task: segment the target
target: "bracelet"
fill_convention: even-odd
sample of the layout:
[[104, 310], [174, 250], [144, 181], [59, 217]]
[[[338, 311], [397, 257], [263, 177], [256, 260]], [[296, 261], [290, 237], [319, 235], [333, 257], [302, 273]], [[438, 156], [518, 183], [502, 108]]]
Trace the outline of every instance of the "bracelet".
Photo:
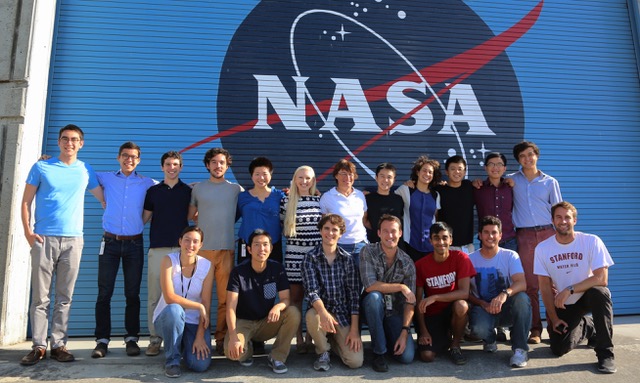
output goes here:
[[410, 327], [408, 326], [404, 326], [400, 329], [402, 330], [406, 330], [408, 334], [409, 332], [410, 334]]

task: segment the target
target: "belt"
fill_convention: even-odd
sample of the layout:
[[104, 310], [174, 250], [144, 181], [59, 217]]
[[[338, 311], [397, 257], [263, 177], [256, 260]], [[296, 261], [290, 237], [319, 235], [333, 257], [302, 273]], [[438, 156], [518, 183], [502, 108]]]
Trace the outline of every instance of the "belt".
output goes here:
[[143, 236], [141, 232], [141, 234], [133, 235], [117, 235], [112, 233], [106, 232], [104, 232], [104, 237], [108, 238], [112, 238], [118, 240], [134, 240], [141, 239]]
[[542, 231], [553, 227], [552, 223], [547, 225], [543, 225], [530, 227], [520, 228], [515, 229], [518, 231]]

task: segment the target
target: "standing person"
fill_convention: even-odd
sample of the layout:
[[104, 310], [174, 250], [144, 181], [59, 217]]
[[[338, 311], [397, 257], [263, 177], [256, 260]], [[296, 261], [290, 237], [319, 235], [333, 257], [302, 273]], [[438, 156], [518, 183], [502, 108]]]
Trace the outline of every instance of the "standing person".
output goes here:
[[360, 275], [366, 294], [362, 303], [365, 318], [369, 326], [374, 355], [373, 364], [373, 369], [378, 372], [385, 372], [389, 369], [384, 356], [389, 351], [396, 360], [407, 365], [413, 361], [415, 350], [410, 328], [416, 302], [415, 290], [416, 282], [416, 271], [412, 259], [397, 246], [402, 237], [401, 221], [398, 217], [385, 213], [379, 220], [378, 229], [379, 242], [365, 246], [361, 253], [360, 266]]
[[274, 373], [281, 374], [289, 371], [285, 364], [289, 354], [291, 341], [295, 334], [300, 322], [300, 311], [294, 306], [290, 305], [289, 285], [284, 268], [280, 262], [269, 259], [270, 252], [273, 248], [270, 235], [262, 229], [257, 229], [248, 238], [247, 249], [252, 257], [234, 268], [229, 279], [226, 316], [228, 329], [225, 339], [225, 354], [229, 359], [239, 361], [242, 366], [249, 366], [253, 364], [253, 350], [252, 341], [263, 342], [275, 337], [275, 341], [267, 360]]
[[213, 270], [209, 261], [197, 254], [202, 246], [203, 233], [201, 229], [195, 226], [189, 226], [184, 229], [179, 238], [179, 251], [168, 254], [162, 259], [160, 267], [160, 282], [162, 294], [152, 316], [161, 338], [165, 339], [165, 375], [172, 378], [179, 377], [181, 373], [180, 364], [182, 358], [189, 369], [199, 372], [205, 371], [211, 363], [211, 337], [209, 329], [209, 321], [213, 279]]
[[404, 234], [405, 250], [415, 262], [433, 250], [430, 240], [429, 228], [436, 221], [437, 213], [440, 208], [440, 197], [435, 188], [441, 178], [439, 161], [429, 159], [427, 156], [420, 156], [414, 163], [410, 178], [415, 188], [411, 188], [406, 185], [401, 186], [394, 192], [402, 197], [404, 204], [403, 230]]
[[206, 168], [210, 175], [209, 179], [200, 182], [194, 185], [189, 209], [189, 220], [197, 219], [199, 227], [203, 230], [205, 238], [199, 254], [210, 260], [213, 264], [218, 303], [216, 328], [214, 335], [216, 346], [216, 352], [220, 355], [224, 355], [224, 339], [227, 328], [225, 317], [226, 313], [226, 289], [231, 271], [234, 263], [234, 229], [238, 196], [243, 190], [241, 186], [225, 179], [225, 175], [232, 163], [232, 157], [227, 150], [220, 148], [212, 148], [206, 152], [203, 161]]
[[104, 232], [99, 254], [98, 275], [98, 294], [95, 307], [95, 335], [97, 344], [92, 353], [92, 358], [100, 358], [106, 356], [111, 335], [111, 301], [119, 268], [121, 262], [124, 279], [124, 294], [126, 299], [125, 318], [125, 342], [127, 355], [136, 356], [140, 354], [138, 343], [140, 327], [140, 289], [144, 264], [143, 223], [143, 206], [147, 190], [156, 183], [153, 179], [138, 174], [135, 170], [140, 161], [141, 151], [139, 146], [132, 142], [126, 142], [120, 146], [117, 159], [121, 168], [116, 172], [98, 172], [97, 176], [104, 190], [106, 208], [103, 217], [103, 226]]
[[150, 343], [145, 353], [148, 357], [159, 355], [162, 339], [157, 333], [154, 326], [153, 315], [155, 309], [162, 294], [160, 286], [160, 266], [163, 259], [166, 255], [179, 251], [179, 239], [183, 230], [188, 226], [187, 216], [191, 197], [191, 187], [179, 179], [179, 175], [183, 167], [182, 155], [175, 151], [170, 151], [163, 154], [161, 158], [161, 168], [164, 174], [164, 180], [158, 184], [148, 189], [145, 197], [143, 219], [145, 223], [151, 220], [149, 236], [150, 242], [148, 254], [147, 279], [148, 295], [147, 305], [148, 325], [150, 333]]
[[[282, 198], [281, 203], [280, 217], [283, 222], [283, 233], [287, 239], [284, 265], [290, 285], [291, 299], [291, 304], [296, 307], [302, 312], [302, 304], [304, 296], [301, 268], [304, 257], [308, 252], [321, 243], [321, 236], [317, 225], [322, 216], [320, 205], [320, 197], [316, 195], [316, 180], [314, 170], [308, 166], [300, 166], [295, 172], [291, 181], [289, 195]], [[297, 352], [303, 354], [312, 351], [311, 337], [307, 335], [307, 341], [305, 342], [302, 333], [302, 325], [300, 325], [296, 336]]]
[[247, 257], [245, 249], [248, 238], [255, 229], [262, 229], [270, 233], [274, 242], [270, 258], [282, 263], [282, 231], [279, 218], [280, 202], [284, 195], [283, 191], [269, 185], [273, 172], [273, 164], [267, 157], [256, 157], [249, 163], [249, 171], [254, 185], [251, 189], [241, 192], [238, 197], [237, 208], [237, 216], [243, 218], [238, 232], [239, 242], [239, 262]]
[[474, 233], [474, 224], [473, 220], [474, 206], [474, 201], [473, 194], [474, 188], [471, 181], [465, 178], [467, 170], [467, 164], [465, 159], [459, 155], [455, 155], [446, 159], [445, 166], [445, 171], [449, 180], [446, 185], [438, 185], [436, 189], [440, 196], [441, 209], [438, 212], [438, 219], [448, 224], [452, 229], [455, 234], [451, 249], [462, 251], [468, 254], [474, 251], [473, 239]]
[[376, 243], [380, 241], [377, 225], [384, 214], [389, 214], [397, 217], [402, 220], [404, 212], [404, 203], [401, 196], [391, 192], [396, 176], [396, 168], [393, 164], [384, 162], [377, 166], [376, 171], [376, 176], [377, 190], [366, 195], [367, 210], [364, 216], [364, 224], [367, 229], [367, 236], [369, 243]]
[[470, 280], [475, 274], [474, 267], [466, 254], [460, 251], [449, 249], [452, 242], [452, 234], [451, 229], [445, 222], [436, 222], [429, 228], [430, 238], [434, 251], [416, 262], [416, 296], [419, 312], [417, 316], [418, 322], [418, 349], [422, 360], [426, 362], [432, 362], [438, 354], [448, 351], [453, 362], [458, 365], [466, 364], [467, 360], [461, 352], [460, 345], [467, 323], [468, 303]]
[[354, 182], [358, 177], [355, 166], [352, 162], [343, 159], [334, 165], [333, 176], [336, 181], [336, 186], [321, 196], [320, 203], [322, 214], [338, 214], [345, 220], [346, 230], [340, 238], [339, 244], [341, 248], [352, 254], [357, 266], [358, 260], [358, 255], [361, 249], [367, 242], [367, 238], [366, 229], [363, 222], [363, 218], [367, 210], [366, 200], [363, 193], [359, 190], [353, 187]]
[[538, 245], [535, 250], [535, 261], [534, 272], [539, 277], [540, 288], [547, 315], [547, 330], [550, 335], [551, 349], [555, 355], [561, 356], [569, 352], [584, 340], [588, 340], [589, 345], [593, 346], [598, 360], [597, 367], [601, 373], [613, 373], [617, 371], [614, 361], [613, 344], [613, 314], [611, 294], [608, 288], [608, 270], [614, 263], [605, 245], [598, 236], [573, 230], [577, 221], [577, 209], [568, 202], [560, 202], [553, 206], [551, 211], [556, 234]]
[[486, 216], [481, 220], [479, 235], [482, 247], [468, 256], [476, 271], [475, 277], [471, 279], [471, 293], [468, 300], [473, 304], [470, 313], [470, 327], [472, 332], [484, 341], [483, 349], [488, 352], [495, 353], [497, 349], [496, 339], [497, 335], [495, 329], [500, 326], [511, 326], [511, 339], [513, 355], [510, 360], [510, 366], [515, 367], [523, 367], [527, 365], [529, 347], [527, 343], [527, 338], [531, 322], [531, 308], [530, 301], [526, 293], [526, 285], [523, 268], [518, 254], [514, 251], [499, 247], [502, 234], [502, 224], [498, 217]]
[[474, 189], [474, 197], [479, 223], [485, 216], [493, 216], [499, 218], [502, 224], [501, 240], [499, 246], [510, 250], [517, 251], [517, 244], [515, 227], [512, 220], [513, 208], [513, 190], [506, 180], [503, 176], [506, 170], [507, 160], [504, 154], [496, 152], [490, 152], [485, 159], [485, 170], [488, 176], [487, 179], [481, 182], [478, 188]]
[[527, 287], [527, 295], [529, 295], [532, 307], [532, 325], [528, 342], [533, 345], [541, 342], [542, 324], [540, 312], [538, 279], [533, 271], [534, 263], [534, 250], [539, 243], [554, 235], [555, 231], [551, 219], [551, 207], [555, 204], [562, 201], [562, 197], [558, 181], [537, 168], [537, 163], [540, 153], [539, 149], [534, 142], [523, 141], [514, 146], [513, 155], [522, 167], [519, 171], [510, 175], [515, 184], [513, 191], [514, 201], [513, 221], [517, 229], [518, 250], [524, 269]]
[[[78, 151], [84, 146], [84, 133], [77, 125], [69, 124], [60, 129], [58, 138], [59, 156], [36, 162], [32, 167], [28, 175], [21, 205], [21, 217], [25, 236], [31, 248], [31, 293], [30, 318], [32, 329], [32, 350], [22, 358], [20, 363], [25, 366], [37, 364], [46, 355], [50, 300], [50, 290], [55, 274], [55, 301], [51, 320], [50, 357], [60, 362], [70, 362], [76, 358], [67, 350], [67, 334], [69, 315], [73, 293], [79, 269], [83, 246], [84, 195], [87, 189], [104, 205], [103, 194], [93, 169], [87, 164], [77, 159]], [[32, 230], [32, 204], [36, 200], [34, 225]]]
[[326, 214], [318, 224], [322, 237], [322, 242], [305, 256], [302, 266], [303, 285], [311, 306], [306, 313], [306, 322], [307, 330], [314, 341], [317, 358], [313, 366], [316, 371], [326, 371], [331, 368], [329, 350], [333, 349], [339, 356], [344, 364], [351, 368], [360, 368], [363, 363], [363, 351], [359, 328], [359, 298], [361, 287], [357, 268], [353, 256], [338, 245], [340, 237], [346, 230], [345, 220], [337, 214]]

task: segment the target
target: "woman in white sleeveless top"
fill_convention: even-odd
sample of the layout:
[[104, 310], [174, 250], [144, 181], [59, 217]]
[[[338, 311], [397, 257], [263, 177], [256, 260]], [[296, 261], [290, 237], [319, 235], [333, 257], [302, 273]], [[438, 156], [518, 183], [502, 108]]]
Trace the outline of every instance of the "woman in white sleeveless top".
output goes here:
[[179, 240], [180, 248], [180, 253], [172, 253], [164, 257], [161, 264], [160, 279], [162, 295], [154, 312], [154, 324], [165, 344], [165, 375], [169, 377], [177, 377], [181, 375], [180, 362], [183, 357], [186, 366], [192, 370], [199, 372], [205, 371], [211, 363], [211, 340], [209, 328], [209, 318], [213, 277], [213, 269], [210, 262], [206, 259], [197, 255], [202, 246], [203, 236], [202, 230], [196, 226], [190, 226], [184, 230]]

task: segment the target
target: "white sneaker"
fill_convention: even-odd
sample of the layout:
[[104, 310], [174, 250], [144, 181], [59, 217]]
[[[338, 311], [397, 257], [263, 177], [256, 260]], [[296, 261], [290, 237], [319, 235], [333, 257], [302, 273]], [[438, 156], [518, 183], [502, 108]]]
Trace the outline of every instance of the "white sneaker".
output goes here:
[[525, 367], [529, 358], [528, 357], [528, 352], [522, 349], [516, 349], [513, 355], [510, 360], [510, 365], [513, 367]]
[[484, 343], [483, 346], [483, 351], [491, 353], [493, 353], [497, 352], [497, 343], [495, 342], [491, 343]]
[[320, 354], [316, 361], [314, 363], [313, 368], [317, 371], [328, 371], [330, 368], [330, 357], [329, 352], [325, 352], [321, 354]]

